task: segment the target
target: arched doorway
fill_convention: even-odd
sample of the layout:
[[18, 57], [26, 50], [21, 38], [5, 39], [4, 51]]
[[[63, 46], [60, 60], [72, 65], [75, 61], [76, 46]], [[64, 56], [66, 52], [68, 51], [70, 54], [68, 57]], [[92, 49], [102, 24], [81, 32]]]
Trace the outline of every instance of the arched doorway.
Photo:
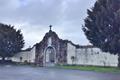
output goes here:
[[56, 52], [54, 47], [50, 46], [45, 49], [44, 62], [44, 66], [54, 66], [54, 64], [56, 61], [55, 62], [56, 58]]

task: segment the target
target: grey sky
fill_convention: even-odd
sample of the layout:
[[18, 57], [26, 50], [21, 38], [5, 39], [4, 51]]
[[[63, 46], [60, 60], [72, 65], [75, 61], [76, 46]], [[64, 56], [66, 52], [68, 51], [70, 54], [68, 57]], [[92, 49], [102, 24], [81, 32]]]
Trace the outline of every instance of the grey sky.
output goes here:
[[60, 38], [64, 39], [68, 39], [77, 44], [84, 45], [90, 44], [89, 43], [81, 29], [81, 27], [84, 23], [84, 19], [87, 15], [86, 14], [86, 10], [92, 7], [96, 0], [0, 0], [0, 22], [1, 22], [14, 25], [16, 28], [21, 29], [26, 43], [26, 47], [31, 46], [32, 46], [36, 43], [41, 41], [44, 36], [47, 31], [48, 33], [49, 27], [48, 27], [51, 23], [53, 26], [53, 28], [52, 29], [58, 34]]

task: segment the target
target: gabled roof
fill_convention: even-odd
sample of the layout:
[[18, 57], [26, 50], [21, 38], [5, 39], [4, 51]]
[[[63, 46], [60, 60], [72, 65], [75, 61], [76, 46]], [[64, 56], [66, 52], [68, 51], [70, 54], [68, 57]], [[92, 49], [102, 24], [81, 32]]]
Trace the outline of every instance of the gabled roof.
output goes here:
[[[43, 44], [45, 42], [42, 42], [52, 35], [53, 36], [54, 36], [60, 40], [61, 42], [65, 43], [69, 43], [76, 47], [77, 48], [94, 48], [94, 46], [92, 45], [83, 45], [75, 44], [71, 41], [70, 40], [66, 40], [60, 39], [56, 33], [57, 32], [55, 32], [50, 29], [49, 32], [46, 33], [42, 40], [43, 41], [39, 41], [41, 42], [35, 44], [34, 46], [40, 45], [39, 46]], [[33, 48], [27, 48], [26, 50], [22, 50], [25, 51], [29, 51]]]

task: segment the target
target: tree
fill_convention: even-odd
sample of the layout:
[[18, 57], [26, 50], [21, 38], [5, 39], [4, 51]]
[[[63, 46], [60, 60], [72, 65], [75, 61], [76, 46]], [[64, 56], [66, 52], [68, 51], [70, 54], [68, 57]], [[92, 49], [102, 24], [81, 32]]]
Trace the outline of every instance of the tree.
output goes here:
[[120, 0], [97, 0], [96, 3], [95, 3], [93, 8], [87, 10], [87, 13], [88, 15], [85, 20], [84, 19], [85, 24], [82, 29], [83, 29], [84, 32], [87, 38], [90, 42], [91, 43], [96, 47], [100, 48], [102, 51], [106, 52], [110, 52], [112, 54], [118, 54], [119, 58], [118, 59], [119, 62], [118, 65], [120, 68]]
[[21, 30], [18, 30], [14, 29], [14, 26], [4, 24], [0, 23], [0, 55], [2, 58], [2, 60], [5, 60], [6, 57], [11, 57], [17, 53], [20, 52], [24, 45], [24, 42], [23, 37], [21, 33]]

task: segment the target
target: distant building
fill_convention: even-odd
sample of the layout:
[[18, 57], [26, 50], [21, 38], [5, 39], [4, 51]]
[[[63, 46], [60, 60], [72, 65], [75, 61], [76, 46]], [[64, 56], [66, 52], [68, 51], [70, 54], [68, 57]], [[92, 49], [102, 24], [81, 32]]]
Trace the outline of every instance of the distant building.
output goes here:
[[51, 29], [51, 25], [50, 28], [49, 32], [46, 33], [43, 39], [40, 43], [35, 44], [32, 48], [28, 48], [28, 49], [21, 52], [17, 54], [13, 57], [12, 58], [13, 61], [20, 62], [27, 62], [34, 63], [41, 66], [53, 66], [55, 64], [71, 64], [82, 65], [86, 65], [103, 66], [117, 66], [118, 62], [118, 56], [103, 52], [99, 49], [95, 47], [90, 45], [82, 46], [77, 45], [71, 42], [72, 41], [64, 40], [60, 39], [57, 34], [53, 31]]

